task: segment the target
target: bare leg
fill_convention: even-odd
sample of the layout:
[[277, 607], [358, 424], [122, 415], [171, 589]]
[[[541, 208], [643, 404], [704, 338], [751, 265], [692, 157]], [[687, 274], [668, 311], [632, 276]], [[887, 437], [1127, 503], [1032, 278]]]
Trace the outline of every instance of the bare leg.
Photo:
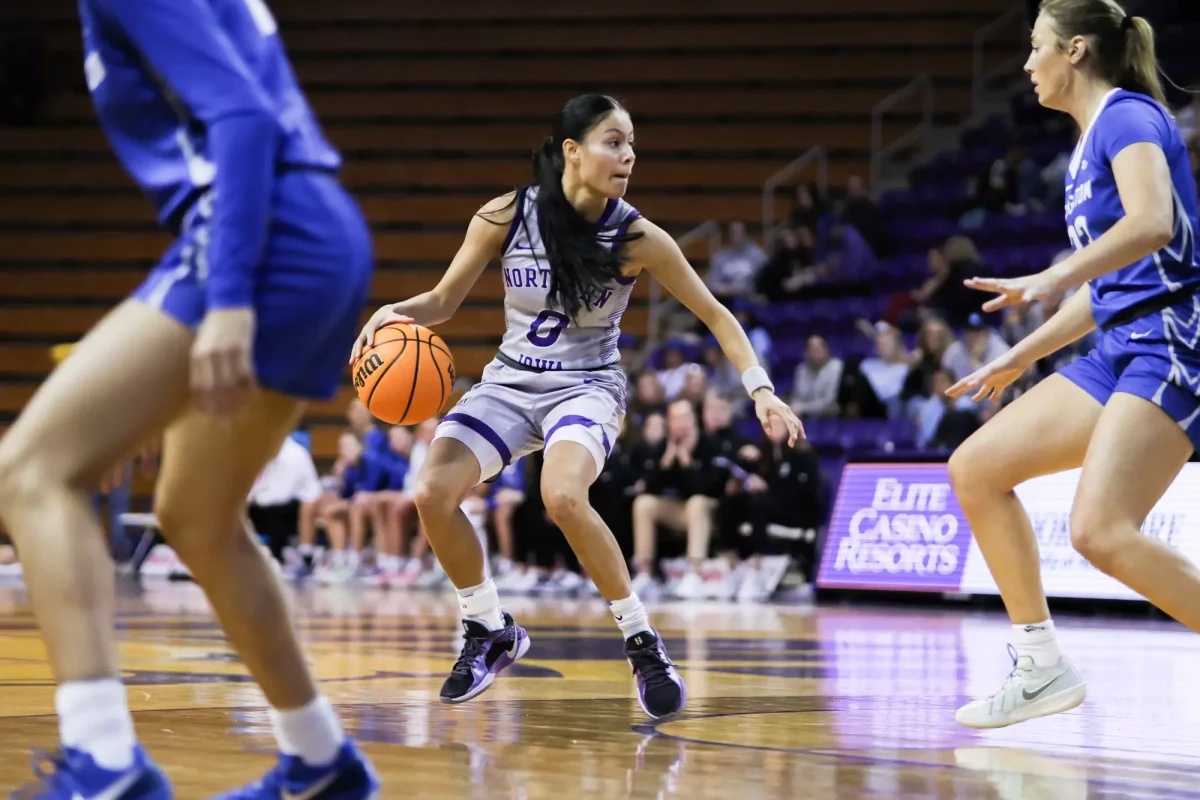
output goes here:
[[957, 449], [949, 461], [949, 471], [954, 490], [999, 589], [1013, 624], [1038, 623], [1050, 617], [1042, 586], [1037, 541], [1028, 517], [1012, 489], [1030, 478], [1080, 467], [1103, 407], [1096, 400], [1062, 376], [1053, 375], [1001, 411]]
[[415, 488], [414, 498], [421, 522], [438, 560], [453, 584], [460, 588], [477, 586], [485, 581], [483, 548], [470, 523], [460, 506], [479, 479], [479, 462], [468, 447], [455, 439], [441, 438], [431, 444]]
[[1096, 567], [1125, 584], [1192, 630], [1200, 633], [1200, 571], [1176, 549], [1156, 539], [1143, 535], [1140, 529], [1148, 514], [1171, 484], [1194, 450], [1190, 441], [1179, 426], [1158, 407], [1139, 397], [1118, 392], [1110, 399], [1101, 416], [1086, 457], [1071, 516], [1071, 536], [1074, 547]]
[[653, 574], [656, 549], [657, 524], [664, 524], [676, 529], [686, 530], [686, 517], [684, 511], [684, 504], [673, 498], [667, 498], [650, 495], [639, 495], [633, 502], [634, 563], [638, 573]]
[[596, 475], [595, 461], [591, 453], [582, 445], [572, 441], [561, 441], [546, 450], [542, 479], [542, 496], [548, 514], [562, 531], [584, 569], [604, 598], [611, 603], [629, 597], [632, 591], [628, 567], [614, 535], [588, 501], [588, 490]]

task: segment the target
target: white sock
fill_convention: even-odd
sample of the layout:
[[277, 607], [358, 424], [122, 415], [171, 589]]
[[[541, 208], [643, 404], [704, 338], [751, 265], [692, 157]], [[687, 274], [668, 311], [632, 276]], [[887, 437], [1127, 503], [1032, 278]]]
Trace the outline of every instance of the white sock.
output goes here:
[[635, 592], [627, 597], [610, 604], [610, 609], [625, 638], [629, 638], [640, 632], [652, 632], [644, 606]]
[[136, 737], [123, 684], [115, 679], [67, 682], [57, 688], [55, 700], [59, 722], [61, 742], [65, 747], [82, 751], [90, 755], [100, 767], [113, 771], [124, 771], [133, 766]]
[[298, 550], [302, 557], [311, 558], [314, 554], [315, 547], [311, 544], [300, 544]]
[[346, 566], [350, 568], [357, 568], [360, 564], [360, 553], [356, 550], [351, 549], [346, 551], [345, 557], [346, 559]]
[[489, 578], [477, 586], [457, 590], [462, 618], [481, 623], [491, 631], [499, 630], [505, 627], [501, 611], [498, 592], [493, 581]]
[[1050, 619], [1034, 624], [1016, 624], [1012, 625], [1013, 635], [1013, 644], [1019, 656], [1030, 656], [1037, 667], [1052, 667], [1059, 663], [1062, 657], [1058, 644], [1054, 624]]
[[326, 766], [335, 760], [345, 740], [345, 735], [338, 717], [329, 699], [323, 696], [319, 696], [305, 706], [291, 711], [268, 710], [280, 750], [283, 754], [299, 757], [308, 765], [317, 767]]

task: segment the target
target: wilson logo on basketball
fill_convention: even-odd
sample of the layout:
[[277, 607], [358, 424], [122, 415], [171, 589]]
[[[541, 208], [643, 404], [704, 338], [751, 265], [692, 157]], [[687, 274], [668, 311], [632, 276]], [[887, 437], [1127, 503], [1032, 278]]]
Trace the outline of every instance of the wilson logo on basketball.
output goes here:
[[353, 383], [356, 388], [362, 388], [365, 384], [367, 379], [377, 370], [383, 366], [383, 359], [377, 354], [371, 353], [363, 362], [356, 372]]

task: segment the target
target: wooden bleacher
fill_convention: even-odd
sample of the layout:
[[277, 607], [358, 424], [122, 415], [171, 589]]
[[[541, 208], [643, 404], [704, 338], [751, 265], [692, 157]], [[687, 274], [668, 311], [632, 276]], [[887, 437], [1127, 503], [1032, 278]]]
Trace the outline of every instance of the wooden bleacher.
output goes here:
[[[831, 184], [868, 171], [869, 115], [873, 105], [920, 73], [934, 75], [940, 120], [958, 120], [969, 110], [971, 41], [974, 31], [1011, 5], [1011, 0], [666, 0], [612, 7], [537, 0], [508, 4], [479, 0], [416, 4], [383, 0], [276, 0], [272, 3], [297, 70], [328, 134], [346, 155], [345, 179], [375, 226], [379, 269], [372, 291], [372, 305], [431, 288], [457, 248], [470, 214], [489, 198], [529, 180], [529, 156], [565, 100], [581, 91], [606, 91], [623, 99], [634, 114], [639, 155], [629, 199], [648, 216], [678, 234], [708, 219], [759, 221], [762, 181], [812, 145], [829, 148]], [[140, 280], [168, 242], [100, 135], [83, 85], [75, 5], [68, 0], [0, 5], [0, 25], [34, 22], [45, 36], [51, 92], [39, 125], [0, 131], [0, 219], [0, 432], [15, 417], [50, 368], [49, 345], [75, 340]], [[454, 320], [438, 328], [454, 349], [460, 375], [477, 375], [494, 352], [502, 328], [500, 274], [489, 269]], [[309, 416], [315, 455], [331, 456], [350, 394], [349, 381], [336, 402], [314, 406]], [[633, 334], [646, 331], [648, 282], [640, 281], [624, 327]], [[896, 114], [887, 137], [905, 132], [916, 120], [916, 108]], [[697, 245], [688, 254], [701, 267], [706, 253]]]

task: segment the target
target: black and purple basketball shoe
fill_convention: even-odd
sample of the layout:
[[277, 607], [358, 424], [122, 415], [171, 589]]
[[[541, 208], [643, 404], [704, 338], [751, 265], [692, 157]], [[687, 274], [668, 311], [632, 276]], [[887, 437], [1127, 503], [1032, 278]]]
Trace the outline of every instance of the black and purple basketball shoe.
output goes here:
[[639, 702], [646, 713], [653, 719], [658, 719], [681, 712], [686, 704], [686, 688], [683, 680], [668, 656], [659, 636], [653, 632], [641, 632], [627, 638], [625, 648], [625, 654], [631, 665], [636, 679]]
[[515, 624], [511, 616], [506, 611], [503, 615], [504, 627], [495, 631], [489, 631], [483, 624], [470, 620], [464, 620], [464, 644], [459, 657], [441, 690], [440, 698], [443, 703], [460, 703], [468, 701], [481, 694], [489, 688], [498, 674], [524, 656], [529, 649], [530, 641], [525, 629]]

